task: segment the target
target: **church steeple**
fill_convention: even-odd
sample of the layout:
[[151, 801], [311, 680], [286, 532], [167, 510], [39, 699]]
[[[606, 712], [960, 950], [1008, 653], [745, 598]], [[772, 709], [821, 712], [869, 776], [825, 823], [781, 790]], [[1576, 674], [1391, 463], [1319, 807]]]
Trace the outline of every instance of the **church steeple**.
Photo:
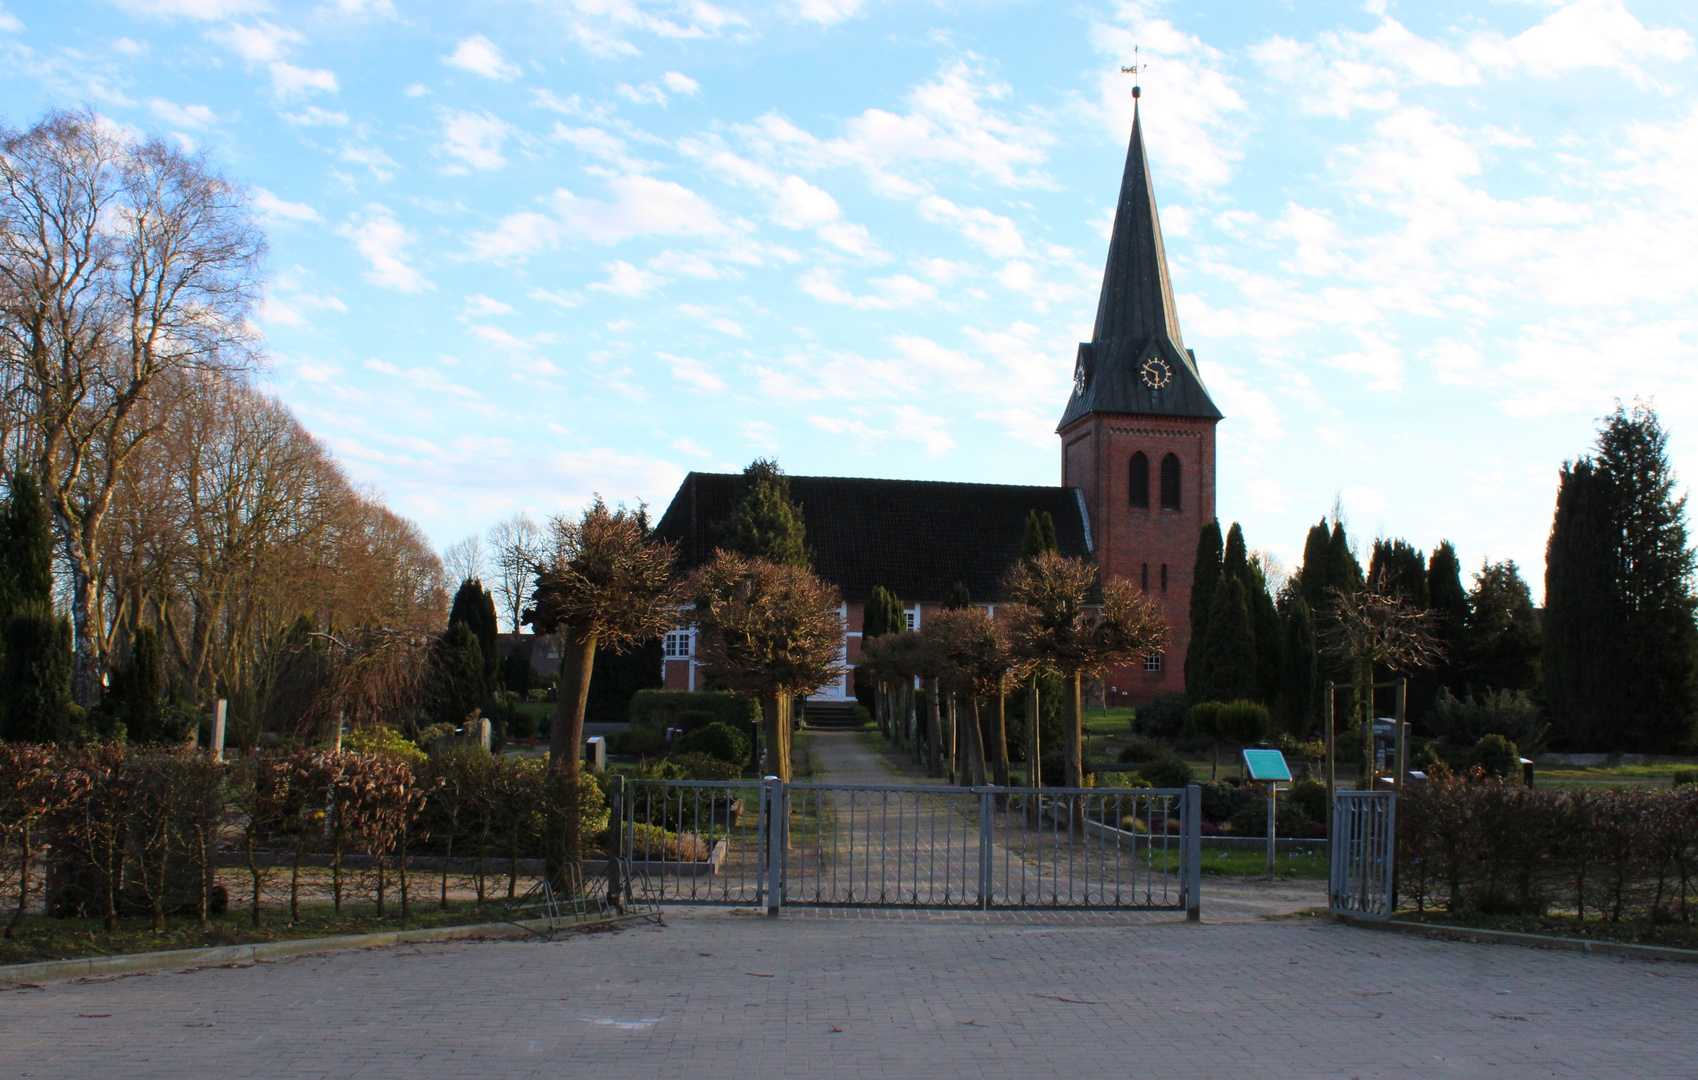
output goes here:
[[1221, 419], [1221, 415], [1208, 395], [1180, 332], [1139, 115], [1136, 104], [1130, 143], [1103, 280], [1092, 341], [1079, 346], [1073, 393], [1057, 430], [1065, 428], [1087, 413], [1146, 414]]

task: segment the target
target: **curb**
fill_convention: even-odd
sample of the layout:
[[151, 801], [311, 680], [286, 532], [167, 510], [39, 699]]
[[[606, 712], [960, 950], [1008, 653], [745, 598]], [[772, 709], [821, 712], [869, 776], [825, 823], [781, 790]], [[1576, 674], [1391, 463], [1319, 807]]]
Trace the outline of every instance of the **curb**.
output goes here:
[[1574, 938], [1506, 931], [1498, 931], [1391, 920], [1387, 921], [1366, 919], [1348, 915], [1335, 915], [1339, 922], [1355, 928], [1394, 932], [1438, 940], [1515, 945], [1525, 947], [1575, 951], [1598, 955], [1698, 964], [1698, 950]]
[[[548, 918], [514, 923], [504, 922], [462, 925], [238, 945], [82, 958], [0, 966], [0, 986], [133, 974], [168, 969], [194, 969], [214, 966], [249, 965], [320, 953], [390, 947], [403, 944], [474, 939], [515, 939], [543, 933], [551, 929]], [[600, 922], [575, 925], [572, 929], [604, 924]]]

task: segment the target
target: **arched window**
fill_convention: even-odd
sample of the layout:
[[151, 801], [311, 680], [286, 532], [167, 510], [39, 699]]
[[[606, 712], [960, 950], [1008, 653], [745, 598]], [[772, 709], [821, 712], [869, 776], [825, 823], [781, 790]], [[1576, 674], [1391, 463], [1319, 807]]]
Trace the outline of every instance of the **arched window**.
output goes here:
[[1129, 495], [1130, 506], [1134, 508], [1148, 509], [1150, 505], [1149, 462], [1146, 455], [1140, 451], [1133, 455], [1130, 462]]
[[1181, 474], [1180, 461], [1175, 454], [1169, 453], [1162, 460], [1160, 468], [1160, 484], [1161, 510], [1181, 510]]
[[1141, 587], [1142, 591], [1147, 592], [1149, 588], [1149, 564], [1143, 562], [1141, 572]]
[[1165, 593], [1168, 587], [1168, 564], [1161, 564], [1160, 571], [1160, 590]]

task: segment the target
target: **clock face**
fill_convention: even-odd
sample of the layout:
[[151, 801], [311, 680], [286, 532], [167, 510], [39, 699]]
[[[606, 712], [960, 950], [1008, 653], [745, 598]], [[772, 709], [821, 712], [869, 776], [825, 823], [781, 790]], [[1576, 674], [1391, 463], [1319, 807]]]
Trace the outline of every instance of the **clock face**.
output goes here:
[[1081, 396], [1085, 391], [1087, 379], [1083, 366], [1076, 367], [1073, 392], [1075, 396]]
[[1147, 386], [1156, 389], [1163, 389], [1171, 382], [1172, 372], [1167, 362], [1159, 357], [1150, 357], [1144, 361], [1140, 369], [1142, 380]]

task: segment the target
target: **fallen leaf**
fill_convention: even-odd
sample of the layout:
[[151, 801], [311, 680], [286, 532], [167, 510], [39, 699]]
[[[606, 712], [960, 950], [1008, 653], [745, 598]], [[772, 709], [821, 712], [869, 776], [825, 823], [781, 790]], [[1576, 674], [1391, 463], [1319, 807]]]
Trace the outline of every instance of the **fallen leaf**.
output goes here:
[[834, 1026], [830, 1028], [830, 1032], [839, 1033], [843, 1031], [843, 1029], [839, 1027]]
[[1043, 994], [1034, 994], [1033, 996], [1061, 1001], [1069, 1003], [1088, 1004], [1099, 1004], [1099, 1002], [1053, 995]]
[[746, 972], [745, 974], [752, 977], [773, 978], [777, 976], [772, 973], [766, 973]]

